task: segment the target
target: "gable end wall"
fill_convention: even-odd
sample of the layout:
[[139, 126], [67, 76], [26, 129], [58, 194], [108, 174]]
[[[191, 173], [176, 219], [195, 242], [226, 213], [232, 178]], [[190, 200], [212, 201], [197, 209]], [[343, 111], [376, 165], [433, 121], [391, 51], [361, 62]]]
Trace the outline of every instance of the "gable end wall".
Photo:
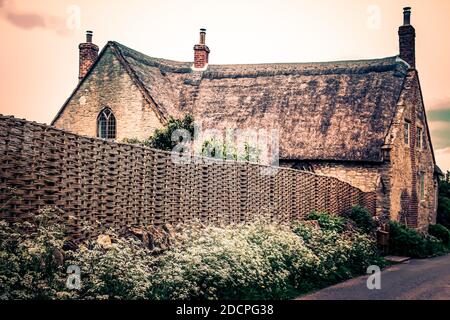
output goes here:
[[107, 48], [86, 78], [69, 100], [61, 114], [55, 122], [54, 126], [77, 134], [95, 137], [97, 133], [97, 118], [99, 113], [103, 108], [108, 107], [112, 110], [116, 119], [116, 140], [120, 141], [126, 138], [136, 138], [143, 139], [147, 138], [158, 128], [162, 127], [160, 120], [143, 97], [141, 92], [110, 48]]
[[[391, 218], [423, 231], [427, 230], [428, 224], [436, 222], [437, 180], [434, 174], [434, 161], [426, 119], [417, 72], [412, 70], [408, 76], [398, 104], [397, 112], [388, 138], [391, 149], [390, 157], [391, 161], [390, 171], [391, 181]], [[410, 141], [409, 145], [404, 142], [404, 124], [406, 119], [410, 124]], [[417, 127], [422, 128], [422, 148], [417, 148]], [[424, 175], [424, 198], [421, 200], [419, 172]]]

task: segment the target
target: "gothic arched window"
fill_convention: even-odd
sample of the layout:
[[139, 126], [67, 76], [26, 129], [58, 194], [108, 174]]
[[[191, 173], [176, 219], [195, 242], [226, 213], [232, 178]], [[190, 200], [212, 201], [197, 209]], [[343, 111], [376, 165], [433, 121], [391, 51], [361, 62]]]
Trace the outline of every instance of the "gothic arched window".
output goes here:
[[115, 139], [116, 137], [116, 120], [110, 108], [104, 108], [100, 113], [98, 116], [97, 121], [97, 137], [107, 139]]

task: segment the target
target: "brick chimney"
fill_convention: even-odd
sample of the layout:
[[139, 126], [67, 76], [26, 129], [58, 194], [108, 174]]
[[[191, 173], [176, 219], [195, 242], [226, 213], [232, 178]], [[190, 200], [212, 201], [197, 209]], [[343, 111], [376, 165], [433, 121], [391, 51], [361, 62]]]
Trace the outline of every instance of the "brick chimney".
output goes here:
[[209, 49], [206, 45], [205, 43], [206, 29], [201, 28], [203, 29], [200, 29], [200, 39], [199, 44], [194, 45], [194, 69], [203, 70], [207, 68], [210, 50]]
[[92, 43], [93, 33], [92, 31], [86, 31], [86, 42], [79, 45], [79, 82], [83, 79], [97, 58], [99, 49], [98, 46]]
[[399, 32], [398, 30], [399, 38], [400, 58], [407, 62], [411, 67], [411, 68], [415, 68], [415, 36], [416, 36], [414, 27], [410, 24], [411, 20], [411, 8], [406, 6], [403, 10], [403, 14], [404, 18], [403, 25], [399, 27]]

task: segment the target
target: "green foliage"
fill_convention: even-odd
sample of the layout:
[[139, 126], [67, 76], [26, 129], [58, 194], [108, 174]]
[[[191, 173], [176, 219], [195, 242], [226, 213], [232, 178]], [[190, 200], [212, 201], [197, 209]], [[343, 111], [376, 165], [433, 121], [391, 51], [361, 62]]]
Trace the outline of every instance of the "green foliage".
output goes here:
[[221, 228], [211, 227], [192, 229], [178, 240], [175, 247], [159, 257], [152, 283], [150, 294], [150, 298], [155, 299], [275, 299], [288, 298], [294, 285], [293, 279], [300, 278], [302, 274], [309, 270], [313, 270], [317, 263], [317, 259], [303, 244], [302, 240], [294, 234], [287, 228], [283, 228], [273, 225], [252, 224]]
[[340, 232], [344, 231], [345, 223], [345, 218], [336, 215], [332, 215], [327, 213], [321, 212], [312, 212], [307, 216], [307, 220], [317, 220], [321, 228], [332, 231]]
[[203, 156], [220, 159], [227, 160], [237, 160], [238, 158], [237, 152], [236, 148], [225, 143], [221, 143], [214, 139], [210, 139], [204, 141], [201, 148], [201, 155]]
[[[0, 300], [21, 299], [97, 299], [111, 298], [132, 299], [145, 297], [145, 293], [148, 289], [151, 260], [152, 258], [149, 252], [133, 241], [119, 238], [110, 248], [105, 248], [94, 242], [88, 242], [87, 246], [82, 246], [75, 252], [63, 250], [64, 241], [64, 231], [58, 213], [52, 209], [46, 209], [36, 215], [32, 222], [23, 222], [12, 225], [0, 219]], [[81, 268], [81, 290], [69, 290], [66, 286], [67, 275], [66, 270], [69, 265], [75, 265]]]
[[365, 208], [358, 206], [354, 206], [345, 216], [355, 222], [356, 226], [363, 232], [366, 233], [370, 233], [376, 230], [376, 224], [371, 215]]
[[244, 153], [242, 156], [241, 160], [243, 161], [252, 162], [256, 162], [256, 163], [260, 161], [260, 158], [261, 150], [260, 150], [254, 146], [250, 145], [247, 141], [244, 145]]
[[[180, 119], [169, 118], [167, 124], [161, 129], [157, 129], [152, 136], [145, 140], [140, 140], [136, 138], [126, 138], [121, 141], [130, 144], [135, 144], [167, 151], [174, 151], [174, 147], [181, 141], [181, 136], [179, 141], [174, 141], [172, 136], [175, 131], [181, 129], [186, 130], [190, 135], [191, 141], [195, 140], [195, 126], [193, 117], [187, 114], [184, 118]], [[259, 162], [260, 151], [246, 142], [243, 147], [243, 151], [239, 152], [236, 146], [229, 143], [222, 143], [212, 138], [203, 142], [201, 148], [200, 155], [225, 160], [232, 160], [252, 162]]]
[[36, 215], [33, 221], [12, 224], [0, 219], [0, 300], [19, 299], [52, 299], [65, 294], [63, 293], [65, 282], [63, 263], [63, 246], [64, 240], [63, 233], [57, 212], [50, 209], [44, 209]]
[[125, 138], [121, 141], [124, 143], [133, 144], [146, 145], [145, 141], [142, 141], [137, 138]]
[[355, 232], [343, 232], [338, 228], [333, 227], [328, 229], [320, 228], [300, 222], [293, 224], [293, 232], [303, 239], [306, 245], [319, 259], [319, 263], [314, 273], [310, 275], [311, 279], [312, 288], [318, 288], [338, 282], [363, 273], [369, 265], [379, 261], [377, 254], [376, 242], [370, 236]]
[[142, 141], [136, 138], [127, 138], [123, 139], [123, 143], [138, 144], [153, 148], [168, 151], [173, 151], [174, 147], [181, 141], [181, 136], [179, 141], [173, 141], [172, 138], [173, 133], [177, 130], [186, 130], [190, 135], [191, 140], [195, 139], [194, 138], [194, 130], [195, 126], [193, 116], [187, 115], [183, 118], [177, 119], [170, 117], [166, 125], [162, 128], [156, 130], [152, 136], [147, 139]]
[[448, 248], [444, 245], [442, 241], [433, 236], [429, 235], [425, 235], [427, 236], [424, 236], [424, 243], [426, 256], [430, 257], [435, 256], [440, 256], [448, 253]]
[[434, 224], [436, 225], [429, 225], [429, 229], [428, 231], [430, 235], [435, 237], [441, 241], [442, 241], [444, 245], [449, 246], [450, 246], [450, 232], [447, 228], [442, 225], [438, 224]]
[[447, 228], [448, 229], [450, 229], [450, 181], [440, 181], [439, 184], [439, 195], [438, 200], [437, 219], [437, 223], [441, 224]]
[[75, 298], [80, 299], [144, 299], [150, 283], [149, 278], [151, 271], [152, 256], [150, 254], [149, 250], [143, 248], [141, 244], [134, 240], [116, 237], [117, 239], [114, 243], [106, 247], [94, 241], [88, 241], [87, 246], [83, 246], [78, 250], [72, 253], [71, 251], [65, 265], [75, 265], [81, 268], [81, 277], [82, 285], [81, 290], [77, 290], [72, 292]]
[[242, 153], [239, 152], [235, 145], [229, 143], [223, 142], [225, 143], [220, 142], [215, 139], [210, 139], [203, 142], [201, 150], [201, 155], [203, 156], [210, 157], [223, 160], [234, 160], [252, 162], [259, 162], [259, 151], [246, 142], [244, 145], [244, 149]]
[[148, 139], [147, 146], [154, 148], [168, 151], [172, 151], [174, 148], [180, 141], [172, 141], [172, 135], [175, 130], [182, 129], [186, 130], [190, 133], [191, 139], [194, 139], [194, 120], [192, 116], [188, 115], [181, 119], [175, 119], [170, 117], [165, 127], [161, 129], [157, 129], [153, 135]]
[[158, 257], [158, 261], [154, 268], [155, 273], [152, 277], [149, 295], [151, 299], [286, 299], [316, 288], [339, 281], [364, 272], [367, 266], [378, 260], [375, 241], [367, 235], [340, 233], [334, 230], [322, 230], [316, 226], [299, 223], [294, 224], [291, 228], [274, 224], [255, 223], [221, 228], [211, 227], [190, 229], [177, 240], [175, 247]]
[[[305, 222], [295, 224], [291, 227], [277, 224], [260, 222], [222, 227], [186, 225], [184, 231], [173, 236], [171, 249], [155, 254], [135, 240], [122, 238], [112, 233], [112, 242], [88, 241], [74, 251], [63, 251], [64, 236], [59, 224], [45, 212], [43, 216], [39, 215], [34, 224], [23, 224], [19, 227], [9, 225], [3, 220], [0, 225], [0, 298], [5, 299], [227, 299], [285, 299], [364, 272], [367, 266], [377, 261], [374, 240], [367, 235], [326, 230]], [[67, 278], [66, 270], [71, 264], [81, 268], [81, 289], [69, 290], [65, 285]]]
[[441, 255], [446, 253], [446, 249], [443, 243], [433, 236], [420, 234], [419, 232], [415, 230], [397, 222], [390, 222], [390, 236], [389, 249], [391, 254], [413, 257], [414, 258], [423, 258], [431, 256]]

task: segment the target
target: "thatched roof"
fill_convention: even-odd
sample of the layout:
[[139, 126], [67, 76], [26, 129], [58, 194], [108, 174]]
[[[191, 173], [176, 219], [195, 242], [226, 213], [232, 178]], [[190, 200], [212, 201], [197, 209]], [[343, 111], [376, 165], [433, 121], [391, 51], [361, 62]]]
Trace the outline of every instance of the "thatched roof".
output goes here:
[[107, 43], [129, 66], [135, 76], [155, 102], [160, 112], [166, 117], [172, 116], [177, 117], [190, 112], [204, 128], [272, 128], [280, 130], [280, 157], [287, 159], [305, 159], [360, 161], [381, 161], [381, 146], [382, 146], [395, 112], [397, 103], [408, 68], [407, 64], [397, 57], [371, 60], [315, 63], [261, 64], [231, 65], [209, 65], [206, 71], [191, 71], [192, 62], [178, 62], [150, 57], [115, 42]]

